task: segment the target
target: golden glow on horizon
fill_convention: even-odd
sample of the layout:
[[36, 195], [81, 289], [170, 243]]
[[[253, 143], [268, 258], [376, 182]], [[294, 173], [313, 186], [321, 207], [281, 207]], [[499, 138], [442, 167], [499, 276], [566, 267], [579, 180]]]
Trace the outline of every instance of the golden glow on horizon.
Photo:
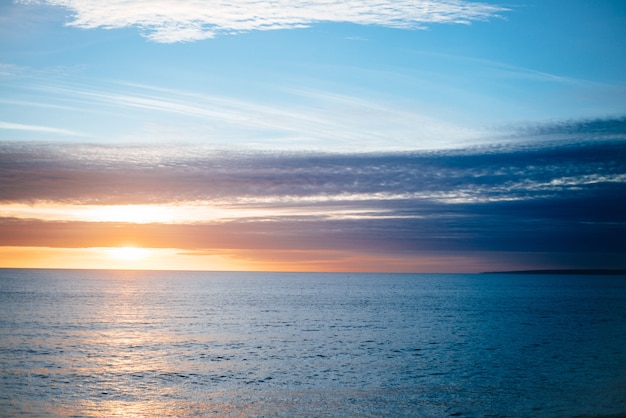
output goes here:
[[413, 254], [391, 256], [383, 254], [363, 254], [337, 250], [246, 250], [240, 249], [186, 250], [170, 248], [93, 247], [87, 248], [68, 248], [0, 246], [0, 268], [23, 268], [141, 270], [254, 271], [313, 272], [417, 272], [464, 273], [506, 269], [505, 265], [500, 266], [485, 262], [479, 257], [474, 258], [460, 255], [425, 255], [418, 257]]
[[140, 248], [128, 246], [127, 247], [123, 247], [107, 249], [106, 251], [109, 256], [114, 259], [126, 261], [136, 261], [145, 259], [151, 255], [151, 250]]
[[255, 270], [254, 266], [244, 260], [236, 260], [228, 254], [217, 251], [209, 253], [195, 253], [173, 248], [100, 247], [82, 248], [23, 247], [12, 246], [2, 246], [0, 250], [0, 268], [59, 268], [82, 269], [159, 270]]

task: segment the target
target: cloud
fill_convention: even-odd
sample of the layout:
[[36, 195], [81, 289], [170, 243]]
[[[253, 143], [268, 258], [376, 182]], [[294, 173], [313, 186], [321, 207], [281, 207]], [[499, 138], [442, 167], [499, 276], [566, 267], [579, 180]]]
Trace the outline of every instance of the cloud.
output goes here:
[[22, 72], [22, 68], [14, 64], [0, 63], [0, 79], [8, 79], [13, 78], [17, 75], [21, 74]]
[[152, 41], [166, 43], [196, 41], [214, 37], [219, 34], [232, 34], [258, 30], [292, 29], [306, 27], [318, 22], [346, 22], [363, 25], [375, 25], [406, 29], [420, 29], [432, 23], [466, 24], [499, 16], [506, 8], [481, 2], [458, 0], [421, 0], [417, 1], [365, 0], [332, 1], [312, 0], [291, 0], [265, 1], [245, 0], [234, 2], [209, 2], [197, 0], [137, 0], [133, 1], [117, 0], [98, 1], [88, 0], [21, 0], [20, 3], [31, 4], [35, 3], [64, 7], [72, 11], [73, 17], [69, 25], [87, 29], [100, 28], [111, 29], [129, 27], [138, 27], [146, 37]]
[[0, 129], [9, 130], [26, 131], [59, 135], [70, 136], [79, 136], [83, 135], [83, 134], [70, 130], [65, 129], [46, 126], [26, 124], [14, 123], [10, 122], [0, 121]]
[[[624, 141], [626, 134], [618, 120], [612, 121], [581, 122], [578, 127], [557, 124], [534, 131], [523, 145], [491, 146], [466, 149], [392, 153], [373, 153], [251, 152], [219, 151], [199, 146], [102, 146], [19, 143], [0, 143], [0, 199], [7, 203], [43, 201], [86, 204], [128, 205], [200, 202], [209, 202], [217, 206], [273, 207], [350, 206], [351, 210], [384, 209], [385, 203], [410, 201], [435, 202], [448, 205], [547, 199], [567, 193], [580, 194], [602, 188], [621, 187], [626, 180]], [[566, 143], [540, 142], [543, 130], [549, 133], [544, 136], [551, 140], [554, 131], [575, 132]]]
[[581, 137], [587, 141], [591, 139], [612, 139], [616, 138], [623, 139], [626, 135], [626, 117], [618, 117], [614, 118], [592, 119], [573, 120], [557, 122], [530, 125], [521, 130], [519, 134], [529, 136], [539, 136], [544, 138], [549, 137], [564, 138]]
[[182, 136], [201, 142], [211, 141], [248, 146], [264, 144], [273, 148], [326, 149], [330, 143], [336, 149], [413, 149], [471, 140], [480, 136], [485, 131], [464, 127], [438, 118], [416, 105], [401, 105], [372, 97], [365, 98], [319, 90], [271, 86], [289, 97], [289, 101], [252, 100], [130, 83], [110, 83], [103, 88], [93, 89], [70, 85], [39, 86], [37, 90], [42, 93], [66, 98], [74, 103], [83, 104], [83, 109], [103, 108], [108, 114], [115, 115], [117, 124], [122, 119], [143, 120], [146, 113], [154, 114], [154, 128], [144, 137], [151, 142], [158, 138], [179, 140]]
[[[105, 146], [0, 142], [0, 235], [2, 245], [113, 246], [133, 238], [138, 245], [199, 251], [225, 249], [248, 254], [263, 250], [269, 255], [285, 250], [327, 252], [376, 257], [397, 254], [484, 253], [531, 254], [544, 260], [552, 256], [561, 261], [617, 264], [626, 249], [626, 136], [619, 120], [576, 121], [546, 125], [536, 129], [524, 128], [532, 136], [516, 144], [449, 150], [391, 153], [246, 152], [224, 151], [194, 146]], [[117, 213], [135, 216], [128, 220]], [[167, 219], [173, 212], [178, 219]], [[567, 141], [558, 136], [566, 132]]]

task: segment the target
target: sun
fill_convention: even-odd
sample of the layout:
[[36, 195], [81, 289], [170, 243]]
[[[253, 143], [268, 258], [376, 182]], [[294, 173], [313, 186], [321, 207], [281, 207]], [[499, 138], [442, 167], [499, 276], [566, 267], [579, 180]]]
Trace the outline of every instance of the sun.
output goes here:
[[107, 250], [109, 256], [112, 258], [123, 261], [139, 261], [144, 259], [148, 256], [150, 252], [148, 249], [129, 246], [123, 247], [111, 248]]

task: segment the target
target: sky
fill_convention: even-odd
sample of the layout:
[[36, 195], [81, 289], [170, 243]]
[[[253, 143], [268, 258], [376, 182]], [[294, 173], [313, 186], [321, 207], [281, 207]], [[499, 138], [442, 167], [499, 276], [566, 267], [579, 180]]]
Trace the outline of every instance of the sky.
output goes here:
[[0, 2], [0, 267], [309, 271], [472, 272], [499, 270], [563, 268], [626, 268], [626, 3], [620, 0], [536, 0], [516, 1], [422, 0], [296, 0], [215, 2], [195, 0], [20, 0]]

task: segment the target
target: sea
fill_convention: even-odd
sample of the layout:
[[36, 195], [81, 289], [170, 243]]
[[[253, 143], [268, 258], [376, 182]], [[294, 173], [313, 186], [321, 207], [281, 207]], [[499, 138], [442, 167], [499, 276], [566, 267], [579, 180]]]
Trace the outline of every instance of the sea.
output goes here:
[[0, 274], [0, 417], [194, 417], [217, 416], [253, 417], [626, 417], [626, 276], [507, 274], [362, 274], [1, 269]]

